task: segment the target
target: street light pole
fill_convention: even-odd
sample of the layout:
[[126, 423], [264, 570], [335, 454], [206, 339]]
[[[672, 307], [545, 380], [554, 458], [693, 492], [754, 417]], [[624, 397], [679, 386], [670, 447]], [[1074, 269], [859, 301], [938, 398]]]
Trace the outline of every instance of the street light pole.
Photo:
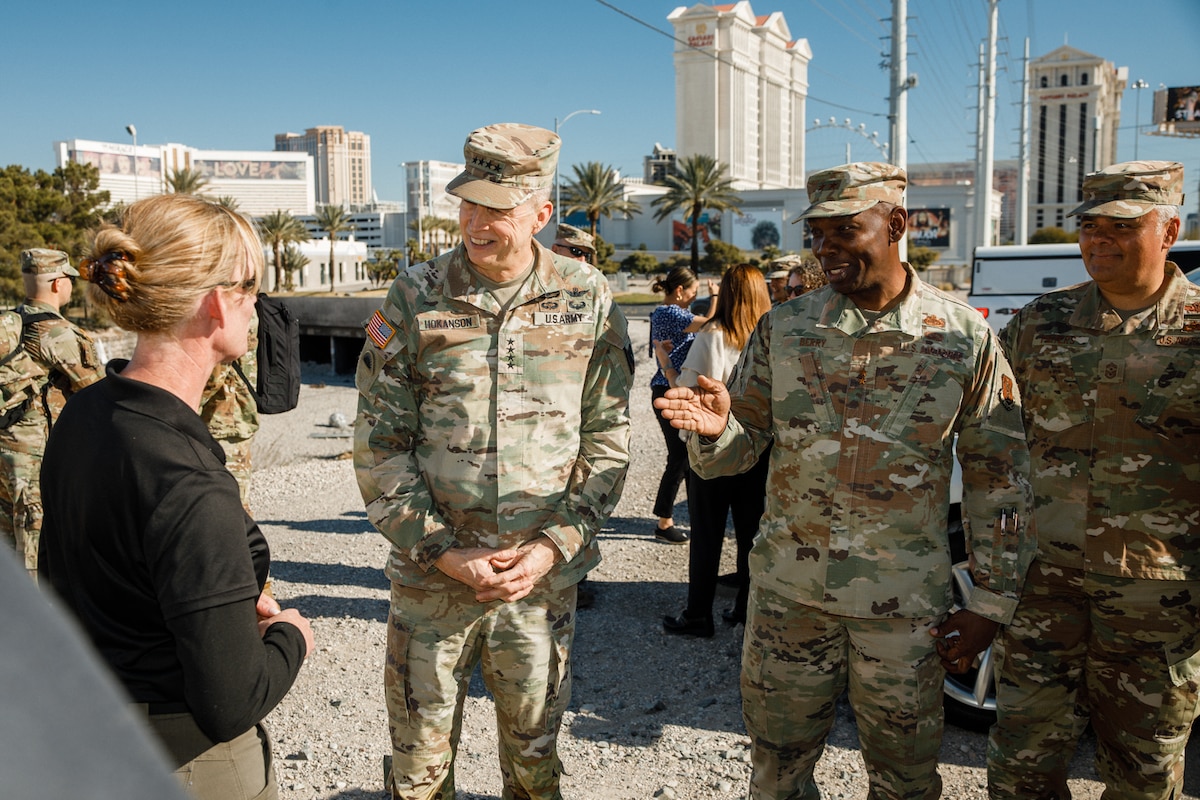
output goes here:
[[[565, 124], [569, 119], [578, 114], [587, 114], [598, 115], [602, 113], [598, 110], [592, 109], [581, 109], [572, 112], [565, 116], [560, 123], [557, 116], [554, 121], [554, 132], [557, 137], [561, 123]], [[560, 184], [559, 175], [560, 169], [556, 169], [555, 178], [555, 194], [554, 211], [556, 224], [561, 222], [560, 199]]]
[[137, 143], [137, 130], [135, 125], [131, 124], [126, 126], [126, 131], [132, 136], [133, 142], [133, 153], [132, 157], [133, 161], [135, 184], [135, 201], [139, 199], [138, 174]]
[[1138, 79], [1131, 87], [1136, 90], [1135, 119], [1135, 143], [1134, 160], [1138, 160], [1138, 147], [1140, 139], [1140, 97], [1142, 89], [1149, 88], [1149, 84], [1143, 79]]

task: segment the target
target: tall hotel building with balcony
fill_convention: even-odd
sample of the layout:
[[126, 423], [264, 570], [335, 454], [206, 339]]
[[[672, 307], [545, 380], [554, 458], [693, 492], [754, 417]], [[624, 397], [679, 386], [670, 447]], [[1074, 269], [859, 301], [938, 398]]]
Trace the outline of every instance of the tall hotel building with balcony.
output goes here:
[[1117, 67], [1097, 56], [1064, 45], [1030, 62], [1031, 143], [1029, 209], [1029, 231], [1054, 226], [1074, 231], [1077, 219], [1066, 215], [1082, 201], [1082, 182], [1086, 174], [1111, 165], [1116, 159], [1121, 97], [1127, 83], [1127, 67]]
[[370, 136], [361, 132], [347, 131], [340, 126], [320, 126], [307, 129], [303, 134], [283, 133], [275, 135], [275, 152], [306, 152], [313, 157], [316, 200], [320, 205], [338, 205], [348, 208], [366, 205], [374, 201], [371, 178]]
[[739, 190], [796, 188], [805, 186], [804, 142], [808, 83], [807, 71], [812, 52], [806, 39], [793, 40], [781, 12], [756, 17], [748, 1], [727, 5], [679, 7], [669, 14], [677, 44], [674, 51], [676, 86], [676, 149], [680, 158], [701, 154], [712, 156], [727, 166], [727, 176]]

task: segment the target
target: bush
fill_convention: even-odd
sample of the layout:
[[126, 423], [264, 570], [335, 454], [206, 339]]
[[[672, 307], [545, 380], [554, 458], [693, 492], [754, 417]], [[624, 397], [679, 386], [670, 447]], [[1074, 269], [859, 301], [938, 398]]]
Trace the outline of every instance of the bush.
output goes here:
[[729, 243], [714, 238], [705, 247], [705, 255], [701, 259], [699, 264], [701, 272], [721, 274], [730, 266], [746, 262], [746, 253], [739, 248]]
[[1066, 231], [1060, 227], [1054, 226], [1039, 229], [1032, 234], [1029, 239], [1029, 244], [1073, 243], [1078, 241], [1078, 232], [1071, 233]]
[[652, 274], [661, 271], [663, 266], [655, 257], [647, 252], [641, 251], [637, 251], [624, 258], [620, 263], [620, 267], [632, 274]]

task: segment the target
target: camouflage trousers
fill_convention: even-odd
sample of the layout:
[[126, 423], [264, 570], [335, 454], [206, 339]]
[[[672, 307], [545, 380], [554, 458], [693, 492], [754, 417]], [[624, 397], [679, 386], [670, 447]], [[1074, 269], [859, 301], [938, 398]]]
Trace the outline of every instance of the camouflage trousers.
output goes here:
[[391, 796], [405, 800], [455, 800], [453, 764], [458, 748], [464, 702], [474, 667], [480, 663], [484, 682], [494, 697], [504, 800], [559, 800], [560, 763], [556, 743], [562, 717], [571, 697], [569, 658], [575, 627], [576, 587], [534, 593], [516, 602], [478, 604], [471, 589], [435, 592], [393, 583], [388, 627], [385, 693], [393, 745]]
[[1097, 769], [1107, 788], [1103, 797], [1143, 800], [1181, 796], [1185, 749], [1192, 723], [1196, 719], [1200, 668], [1200, 581], [1158, 581], [1108, 577], [1037, 561], [1031, 566], [1016, 617], [996, 640], [998, 721], [991, 731], [988, 749], [989, 797], [1064, 800], [1071, 797], [1067, 784], [1069, 762], [1089, 718], [1097, 739]]
[[14, 549], [19, 562], [23, 561], [26, 570], [36, 579], [38, 549], [43, 513], [40, 493], [39, 474], [42, 459], [41, 455], [0, 450], [0, 535], [7, 544]]
[[799, 604], [752, 583], [743, 648], [741, 681], [743, 716], [752, 744], [751, 800], [819, 800], [821, 795], [812, 775], [833, 724], [837, 700], [847, 688], [858, 723], [860, 745], [869, 776], [869, 799], [938, 799], [942, 791], [936, 762], [943, 731], [942, 688], [944, 674], [928, 630], [941, 619], [861, 619], [836, 616]]

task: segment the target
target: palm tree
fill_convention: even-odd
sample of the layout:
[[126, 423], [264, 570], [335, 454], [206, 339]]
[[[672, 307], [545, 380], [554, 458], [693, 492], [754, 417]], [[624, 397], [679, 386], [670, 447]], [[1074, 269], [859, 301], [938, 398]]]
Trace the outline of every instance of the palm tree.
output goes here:
[[294, 273], [309, 263], [309, 259], [303, 255], [296, 243], [290, 242], [285, 245], [281, 260], [281, 265], [286, 277], [286, 291], [294, 291]]
[[584, 212], [588, 219], [592, 236], [596, 236], [598, 220], [602, 216], [611, 218], [616, 214], [641, 214], [640, 204], [625, 198], [622, 185], [613, 169], [598, 162], [589, 162], [583, 165], [573, 165], [575, 180], [567, 184], [563, 190], [565, 214], [561, 214], [560, 218], [577, 211]]
[[655, 221], [662, 221], [677, 211], [682, 211], [691, 226], [691, 266], [694, 271], [698, 269], [699, 259], [698, 231], [700, 217], [706, 209], [721, 211], [729, 210], [741, 216], [740, 198], [729, 179], [725, 177], [726, 167], [711, 156], [702, 153], [678, 159], [675, 174], [668, 175], [664, 182], [668, 189], [667, 193], [654, 199], [651, 204], [660, 208], [655, 214]]
[[236, 212], [239, 211], [239, 204], [236, 198], [230, 195], [221, 195], [215, 202], [219, 205]]
[[274, 286], [277, 291], [283, 284], [284, 267], [283, 262], [285, 248], [288, 244], [306, 241], [310, 238], [308, 231], [304, 224], [287, 211], [278, 210], [260, 218], [257, 222], [261, 236], [272, 247], [274, 266]]
[[185, 168], [173, 170], [167, 178], [168, 185], [172, 193], [192, 195], [202, 195], [209, 182], [199, 171], [185, 167]]
[[338, 234], [350, 229], [351, 225], [346, 211], [342, 205], [324, 205], [319, 208], [316, 217], [317, 226], [325, 231], [329, 237], [330, 245], [329, 272], [331, 294], [335, 291], [335, 282], [336, 278], [334, 244]]

